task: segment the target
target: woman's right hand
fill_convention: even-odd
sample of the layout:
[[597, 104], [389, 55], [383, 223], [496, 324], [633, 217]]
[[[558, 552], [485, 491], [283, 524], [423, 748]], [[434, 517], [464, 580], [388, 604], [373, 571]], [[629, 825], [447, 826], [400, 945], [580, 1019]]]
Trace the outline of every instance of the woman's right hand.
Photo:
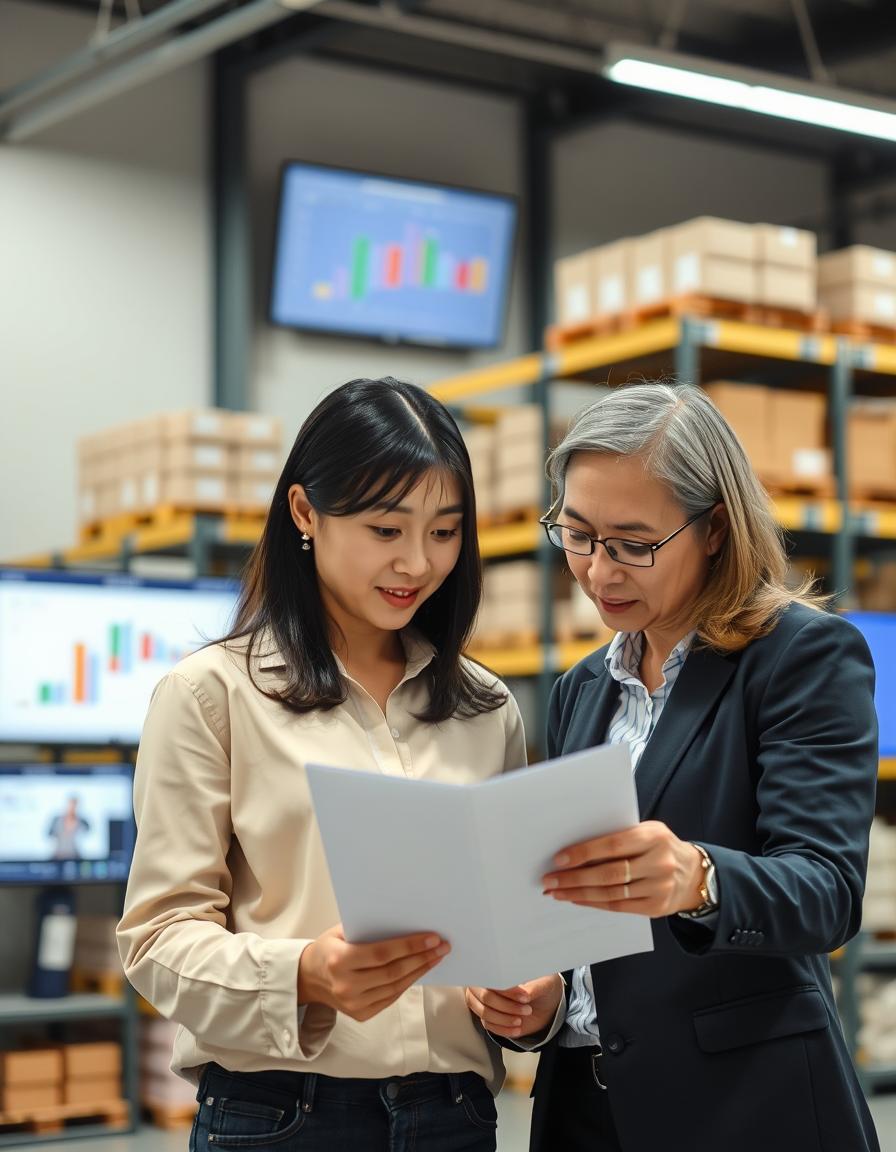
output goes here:
[[556, 975], [531, 981], [505, 990], [468, 987], [464, 992], [468, 1009], [481, 1020], [484, 1028], [491, 1034], [512, 1039], [535, 1035], [546, 1031], [552, 1023], [564, 994], [564, 984], [561, 976]]
[[360, 1022], [368, 1020], [392, 1004], [423, 975], [438, 964], [450, 950], [450, 945], [432, 933], [415, 934], [366, 944], [352, 944], [346, 941], [341, 924], [325, 932], [305, 947], [301, 957], [298, 976], [298, 1003], [302, 1005], [318, 1003], [332, 1008]]

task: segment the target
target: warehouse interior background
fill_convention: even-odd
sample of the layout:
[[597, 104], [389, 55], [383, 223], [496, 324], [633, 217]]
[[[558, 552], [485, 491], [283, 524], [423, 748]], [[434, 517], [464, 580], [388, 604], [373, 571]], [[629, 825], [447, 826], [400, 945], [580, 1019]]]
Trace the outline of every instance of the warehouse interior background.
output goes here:
[[[540, 422], [528, 428], [541, 451], [545, 429], [584, 405], [595, 383], [618, 383], [646, 366], [673, 374], [701, 362], [701, 351], [609, 355], [580, 372], [554, 369], [576, 341], [568, 333], [546, 343], [545, 330], [562, 318], [554, 266], [574, 256], [703, 216], [815, 233], [819, 255], [859, 244], [896, 254], [896, 143], [615, 85], [601, 73], [604, 52], [613, 42], [683, 53], [896, 103], [896, 13], [890, 0], [388, 0], [296, 0], [292, 8], [256, 0], [213, 4], [171, 0], [0, 0], [0, 387], [7, 411], [0, 425], [0, 564], [116, 571], [120, 555], [73, 557], [85, 539], [78, 443], [123, 424], [183, 410], [235, 409], [270, 418], [282, 428], [280, 464], [303, 419], [325, 394], [351, 377], [391, 375], [437, 389], [458, 408], [536, 405]], [[270, 323], [269, 304], [281, 169], [288, 160], [512, 196], [518, 215], [505, 325], [497, 348], [466, 351], [294, 330]], [[781, 497], [810, 519], [795, 531], [795, 554], [849, 579], [842, 606], [896, 613], [896, 474], [890, 502], [875, 490], [872, 514], [884, 528], [837, 528], [820, 508], [848, 507], [836, 435], [828, 426], [829, 486], [785, 485]], [[544, 589], [552, 579], [536, 543], [515, 544], [499, 534], [491, 557], [499, 570], [521, 562], [533, 620], [519, 629], [502, 622], [493, 629], [530, 731], [543, 719], [544, 691], [557, 670]], [[878, 997], [881, 1078], [868, 1088], [885, 1149], [896, 1143], [896, 948], [896, 848], [888, 840], [879, 857], [892, 883], [893, 917], [873, 963], [852, 956], [838, 977], [852, 987], [855, 1014], [863, 997]], [[828, 351], [766, 356], [705, 366], [700, 383], [726, 379], [832, 397], [841, 384]], [[32, 961], [34, 890], [0, 885], [0, 921], [23, 927], [0, 935], [0, 1045], [24, 1017], [4, 1013], [4, 998], [25, 986]], [[132, 571], [190, 578], [212, 553], [185, 546], [124, 560]], [[870, 398], [896, 397], [896, 355], [890, 349], [873, 364], [851, 360], [850, 386]], [[814, 322], [799, 330], [798, 342], [851, 340], [859, 347], [896, 344], [896, 313], [891, 321], [838, 332]], [[103, 39], [178, 7], [183, 14], [149, 43], [104, 63]], [[94, 54], [84, 78], [31, 101], [27, 88], [76, 54]], [[79, 912], [109, 919], [121, 897], [114, 884], [79, 892]], [[185, 1132], [108, 1138], [98, 1148], [184, 1147]], [[525, 1147], [526, 1095], [509, 1102], [502, 1152]], [[529, 538], [529, 521], [497, 514], [486, 528]], [[38, 743], [3, 748], [3, 760], [40, 756]], [[881, 818], [896, 810], [889, 780], [881, 779]], [[582, 339], [637, 331], [633, 327], [583, 329]], [[140, 1031], [130, 1003], [123, 1033], [129, 1045]], [[136, 1098], [137, 1068], [125, 1055], [125, 1075]], [[246, 549], [228, 552], [225, 567], [235, 573]], [[512, 388], [487, 387], [503, 365]], [[876, 582], [873, 598], [862, 604], [860, 580]], [[518, 367], [529, 353], [538, 353], [537, 367]], [[186, 61], [166, 70], [165, 51]], [[115, 73], [107, 90], [91, 80]], [[14, 1129], [24, 1145], [40, 1136]], [[25, 1016], [37, 1029], [55, 1022]]]

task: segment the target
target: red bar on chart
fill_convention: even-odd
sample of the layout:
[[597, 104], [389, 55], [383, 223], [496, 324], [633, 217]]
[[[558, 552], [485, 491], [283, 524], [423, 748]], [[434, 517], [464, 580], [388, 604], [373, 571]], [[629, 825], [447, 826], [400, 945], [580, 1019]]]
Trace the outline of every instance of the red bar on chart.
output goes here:
[[140, 658], [143, 660], [152, 660], [152, 638], [150, 634], [145, 633], [141, 635], [140, 646]]
[[73, 700], [76, 704], [86, 702], [86, 648], [84, 644], [75, 644], [74, 649], [74, 677]]
[[387, 287], [397, 287], [401, 284], [402, 250], [399, 245], [389, 245], [386, 254], [386, 274], [385, 279]]
[[457, 264], [455, 272], [455, 287], [460, 290], [467, 290], [469, 279], [469, 265], [467, 261], [462, 261]]

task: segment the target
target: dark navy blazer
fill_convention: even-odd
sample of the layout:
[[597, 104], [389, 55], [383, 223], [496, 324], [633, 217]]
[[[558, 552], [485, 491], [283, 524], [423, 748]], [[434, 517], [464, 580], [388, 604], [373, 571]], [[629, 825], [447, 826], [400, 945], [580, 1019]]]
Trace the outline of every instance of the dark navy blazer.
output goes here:
[[[873, 664], [861, 634], [844, 619], [792, 604], [771, 633], [729, 656], [696, 646], [687, 659], [635, 772], [641, 819], [663, 821], [681, 838], [703, 844], [716, 863], [720, 908], [713, 928], [677, 916], [652, 921], [655, 951], [592, 965], [608, 1095], [624, 1152], [863, 1152], [880, 1147], [838, 1023], [827, 956], [859, 929], [878, 766]], [[603, 743], [619, 698], [619, 686], [606, 669], [602, 648], [566, 673], [554, 686], [549, 717], [548, 752], [553, 757]], [[542, 1052], [534, 1090], [532, 1152], [561, 1152], [552, 1141], [552, 1091], [557, 1037]]]

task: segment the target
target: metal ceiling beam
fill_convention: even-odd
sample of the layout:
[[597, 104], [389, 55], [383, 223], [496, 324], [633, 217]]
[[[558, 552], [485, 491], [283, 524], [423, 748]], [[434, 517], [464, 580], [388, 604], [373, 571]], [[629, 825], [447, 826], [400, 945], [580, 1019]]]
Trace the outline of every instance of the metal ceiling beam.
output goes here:
[[253, 0], [253, 2], [232, 11], [216, 20], [126, 61], [117, 67], [104, 70], [84, 80], [59, 96], [40, 102], [30, 111], [21, 112], [2, 124], [2, 137], [13, 142], [25, 140], [41, 131], [141, 84], [159, 77], [176, 68], [204, 57], [260, 29], [285, 19], [297, 10], [315, 7], [321, 0], [292, 0], [291, 8], [286, 8], [277, 0]]
[[35, 104], [66, 85], [74, 82], [158, 39], [188, 21], [197, 19], [223, 4], [224, 0], [174, 0], [149, 15], [115, 30], [35, 77], [0, 93], [0, 122], [6, 120], [15, 112]]

